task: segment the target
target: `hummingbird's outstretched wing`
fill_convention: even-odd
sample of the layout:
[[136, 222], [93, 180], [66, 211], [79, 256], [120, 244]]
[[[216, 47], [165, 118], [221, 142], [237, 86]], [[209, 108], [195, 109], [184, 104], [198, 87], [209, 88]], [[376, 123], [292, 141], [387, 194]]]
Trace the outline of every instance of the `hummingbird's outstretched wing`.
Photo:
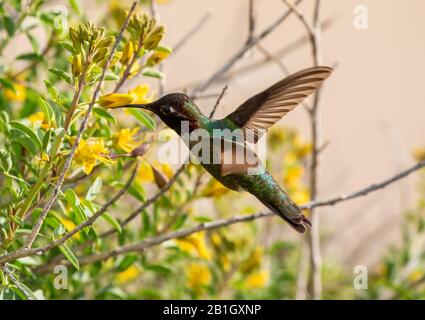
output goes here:
[[316, 90], [330, 75], [333, 69], [324, 65], [319, 67], [314, 67], [303, 70], [289, 76], [262, 92], [252, 97], [246, 101], [230, 114], [226, 118], [238, 126], [246, 131], [251, 130], [254, 137], [254, 142], [257, 142], [263, 132], [269, 128]]

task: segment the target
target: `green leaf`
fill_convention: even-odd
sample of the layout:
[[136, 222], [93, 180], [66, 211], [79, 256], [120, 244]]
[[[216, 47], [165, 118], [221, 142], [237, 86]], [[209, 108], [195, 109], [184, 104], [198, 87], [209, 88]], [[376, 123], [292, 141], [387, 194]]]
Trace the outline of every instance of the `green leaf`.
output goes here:
[[39, 138], [34, 132], [33, 130], [19, 122], [15, 121], [10, 121], [9, 124], [14, 128], [20, 131], [28, 136], [34, 143], [37, 147], [38, 149], [42, 149], [42, 143]]
[[90, 201], [94, 200], [99, 193], [100, 193], [102, 186], [102, 179], [99, 177], [97, 177], [94, 182], [89, 189], [86, 196], [86, 199]]
[[80, 204], [78, 197], [73, 189], [70, 188], [66, 190], [65, 193], [64, 193], [68, 203], [74, 208], [75, 207]]
[[107, 81], [114, 81], [119, 80], [119, 76], [118, 76], [115, 74], [111, 72], [107, 72], [105, 75], [105, 76], [104, 80]]
[[59, 248], [64, 255], [77, 270], [79, 270], [79, 263], [77, 258], [71, 249], [64, 244], [60, 246], [59, 247]]
[[73, 9], [78, 15], [81, 15], [82, 12], [80, 4], [78, 0], [69, 0], [70, 5]]
[[16, 92], [16, 91], [15, 87], [11, 81], [5, 78], [0, 78], [0, 83], [2, 86], [3, 87], [8, 89], [14, 92], [15, 94]]
[[124, 271], [129, 268], [132, 264], [138, 260], [138, 258], [137, 256], [133, 254], [128, 254], [130, 255], [127, 255], [122, 259], [117, 267], [117, 272], [121, 272]]
[[69, 51], [70, 53], [75, 54], [76, 52], [75, 48], [73, 46], [70, 42], [64, 41], [60, 41], [58, 42], [60, 46], [61, 46], [65, 49]]
[[105, 110], [101, 108], [96, 107], [94, 108], [93, 109], [94, 113], [103, 118], [112, 124], [117, 125], [116, 119], [109, 113]]
[[52, 68], [48, 70], [51, 73], [57, 76], [65, 81], [70, 84], [72, 83], [72, 78], [71, 74], [67, 72], [64, 70], [57, 68]]
[[9, 152], [3, 149], [0, 149], [0, 159], [1, 169], [6, 172], [9, 172], [12, 167], [12, 160], [10, 155]]
[[56, 102], [59, 101], [59, 97], [60, 97], [58, 89], [49, 81], [47, 80], [45, 80], [45, 85], [52, 100]]
[[152, 130], [154, 130], [156, 126], [155, 122], [148, 114], [141, 110], [137, 109], [128, 108], [127, 111], [131, 114], [140, 122], [148, 128]]
[[46, 131], [46, 132], [43, 137], [42, 144], [42, 149], [47, 152], [47, 149], [50, 141], [51, 135], [51, 130], [50, 130]]
[[36, 53], [25, 53], [27, 54], [22, 54], [16, 57], [17, 60], [24, 60], [40, 62], [43, 61], [43, 56], [40, 55]]
[[157, 264], [153, 264], [145, 266], [145, 269], [152, 271], [156, 273], [165, 274], [171, 274], [172, 272], [172, 270], [171, 269], [161, 265]]
[[143, 72], [142, 75], [148, 77], [156, 78], [158, 79], [162, 79], [164, 78], [164, 74], [158, 70], [146, 68]]
[[20, 144], [26, 149], [33, 155], [37, 155], [38, 152], [37, 147], [33, 140], [26, 135], [22, 134], [23, 133], [15, 129], [11, 129], [11, 135], [14, 136], [13, 142]]
[[9, 37], [12, 37], [14, 34], [16, 30], [15, 24], [13, 19], [11, 16], [7, 15], [6, 14], [3, 18], [3, 20], [4, 26]]
[[121, 226], [119, 222], [115, 217], [110, 214], [106, 212], [102, 214], [101, 217], [106, 221], [119, 233], [123, 232]]
[[169, 54], [173, 53], [173, 49], [171, 47], [163, 46], [157, 46], [154, 50], [158, 52], [162, 52], [171, 53]]
[[38, 100], [40, 104], [41, 108], [45, 115], [48, 123], [52, 123], [54, 118], [54, 112], [51, 106], [47, 101], [40, 97]]
[[146, 196], [145, 195], [144, 190], [137, 182], [133, 182], [133, 183], [128, 190], [128, 193], [141, 202], [143, 202], [146, 200]]

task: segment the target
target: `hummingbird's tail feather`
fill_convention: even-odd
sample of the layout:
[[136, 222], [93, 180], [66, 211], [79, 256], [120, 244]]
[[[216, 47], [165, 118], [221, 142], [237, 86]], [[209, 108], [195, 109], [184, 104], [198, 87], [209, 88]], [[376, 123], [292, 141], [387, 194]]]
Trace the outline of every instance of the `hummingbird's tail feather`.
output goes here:
[[277, 206], [272, 203], [268, 202], [267, 200], [263, 201], [264, 200], [258, 198], [262, 203], [274, 213], [288, 223], [292, 228], [301, 233], [305, 233], [306, 227], [311, 227], [311, 222], [305, 216], [302, 212], [300, 208], [292, 201], [286, 193], [285, 194], [288, 200], [286, 204]]
[[311, 227], [311, 223], [305, 216], [299, 207], [279, 185], [267, 171], [261, 175], [255, 177], [255, 183], [246, 184], [244, 189], [252, 194], [270, 210], [289, 224], [292, 228], [301, 233], [305, 233], [306, 227]]

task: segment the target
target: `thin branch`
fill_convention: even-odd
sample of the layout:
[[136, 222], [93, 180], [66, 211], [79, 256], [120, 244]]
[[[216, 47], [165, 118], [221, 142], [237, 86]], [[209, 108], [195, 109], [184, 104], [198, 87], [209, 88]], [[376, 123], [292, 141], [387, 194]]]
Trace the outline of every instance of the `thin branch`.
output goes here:
[[116, 49], [123, 36], [124, 31], [127, 27], [130, 18], [138, 2], [134, 1], [121, 29], [119, 35], [117, 36], [107, 61], [104, 67], [96, 88], [94, 92], [86, 114], [81, 124], [75, 141], [66, 160], [60, 176], [59, 176], [51, 197], [44, 207], [42, 212], [28, 237], [24, 247], [26, 249], [30, 249], [39, 232], [48, 212], [55, 202], [59, 193], [68, 170], [71, 165], [73, 158], [82, 136], [86, 128], [87, 124], [92, 112], [93, 107], [96, 102], [107, 70], [110, 64]]
[[[186, 229], [177, 231], [146, 239], [140, 242], [119, 247], [109, 251], [78, 258], [81, 265], [105, 260], [109, 258], [131, 252], [138, 252], [147, 248], [161, 244], [166, 241], [174, 239], [186, 237], [197, 232], [217, 229], [239, 223], [252, 221], [258, 219], [275, 215], [271, 212], [259, 212], [254, 214], [237, 216], [227, 219], [222, 219], [206, 223], [202, 223]], [[398, 181], [406, 177], [412, 173], [425, 167], [425, 161], [422, 161], [407, 169], [379, 183], [373, 184], [367, 187], [354, 192], [332, 198], [322, 201], [313, 201], [303, 205], [299, 208], [306, 210], [312, 209], [318, 207], [331, 206], [372, 193], [372, 192], [383, 189], [389, 185]], [[40, 272], [49, 271], [42, 266], [35, 271]], [[70, 264], [65, 261], [60, 263]], [[2, 262], [0, 257], [0, 264]]]
[[253, 40], [256, 24], [256, 20], [255, 7], [254, 0], [249, 0], [248, 22], [248, 34], [247, 43], [251, 42]]
[[30, 293], [26, 287], [22, 286], [18, 279], [15, 276], [9, 269], [6, 265], [2, 268], [6, 275], [12, 282], [23, 294], [29, 300], [34, 300], [34, 298], [33, 294]]
[[[199, 93], [204, 91], [219, 79], [225, 73], [240, 59], [253, 47], [272, 32], [284, 21], [289, 17], [292, 12], [293, 11], [289, 10], [285, 13], [274, 22], [270, 25], [257, 36], [253, 37], [251, 41], [247, 43], [237, 52], [212, 75], [206, 80], [193, 90], [191, 94], [196, 96]], [[298, 0], [294, 3], [297, 5], [302, 2], [302, 0]]]
[[276, 63], [277, 66], [282, 70], [285, 75], [289, 75], [290, 73], [288, 69], [280, 59], [272, 53], [271, 53], [262, 46], [263, 45], [257, 44], [257, 49], [268, 59]]
[[228, 88], [228, 87], [229, 86], [225, 85], [222, 90], [216, 101], [216, 102], [209, 116], [210, 119], [212, 119], [216, 112], [218, 107]]
[[290, 11], [294, 13], [303, 25], [305, 28], [311, 39], [312, 38], [315, 36], [315, 32], [313, 28], [308, 22], [305, 17], [297, 8], [294, 4], [292, 4], [290, 0], [282, 0], [288, 7]]
[[173, 52], [174, 54], [182, 48], [194, 35], [198, 33], [210, 18], [212, 14], [209, 10], [205, 15], [201, 17], [201, 18], [192, 29], [189, 30], [177, 43], [173, 48]]

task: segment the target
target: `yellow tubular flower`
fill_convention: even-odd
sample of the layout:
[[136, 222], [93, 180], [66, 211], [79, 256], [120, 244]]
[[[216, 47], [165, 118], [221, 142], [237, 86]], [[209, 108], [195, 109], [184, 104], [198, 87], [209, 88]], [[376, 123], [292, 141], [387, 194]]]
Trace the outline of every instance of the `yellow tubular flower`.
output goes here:
[[46, 129], [50, 128], [50, 125], [46, 122], [45, 121], [45, 116], [44, 112], [40, 112], [42, 111], [38, 112], [37, 112], [29, 116], [28, 119], [33, 125], [39, 124], [41, 128]]
[[246, 283], [246, 287], [249, 289], [255, 289], [262, 288], [266, 285], [269, 275], [267, 271], [262, 271], [249, 275], [251, 276], [248, 276], [245, 283]]
[[149, 103], [153, 101], [153, 96], [151, 95], [148, 96], [150, 89], [150, 88], [147, 84], [143, 84], [136, 87], [128, 91], [128, 94], [132, 96], [133, 98], [132, 104], [144, 104]]
[[140, 182], [153, 182], [154, 180], [154, 176], [152, 168], [148, 161], [143, 161], [145, 160], [141, 161], [140, 168], [137, 174], [137, 180]]
[[261, 264], [263, 251], [260, 247], [256, 247], [250, 255], [242, 264], [240, 270], [244, 273], [249, 273], [258, 268]]
[[91, 141], [81, 140], [79, 145], [76, 151], [74, 159], [77, 164], [83, 166], [83, 170], [87, 175], [90, 174], [97, 161], [108, 164], [112, 164], [114, 163], [108, 156], [108, 150], [105, 148], [103, 140]]
[[4, 95], [7, 100], [17, 102], [21, 102], [25, 101], [26, 97], [26, 88], [22, 85], [18, 83], [14, 83], [13, 85], [15, 90], [16, 91], [14, 91], [10, 89], [5, 89], [4, 91]]
[[176, 242], [180, 249], [186, 252], [191, 253], [195, 253], [200, 257], [206, 260], [210, 260], [211, 258], [211, 254], [205, 242], [205, 232], [198, 232], [186, 237], [181, 239], [177, 239]]
[[199, 292], [202, 288], [202, 287], [207, 285], [210, 283], [211, 279], [211, 273], [208, 267], [202, 264], [196, 263], [191, 263], [186, 270], [187, 283], [188, 287], [195, 291]]
[[224, 186], [219, 182], [215, 179], [211, 179], [205, 187], [201, 190], [200, 195], [203, 197], [218, 197], [223, 195], [229, 192], [229, 189]]
[[122, 284], [127, 283], [137, 278], [140, 274], [141, 273], [139, 269], [136, 265], [133, 264], [125, 270], [121, 272], [120, 272], [116, 275], [116, 279], [118, 283]]
[[126, 129], [122, 129], [117, 133], [115, 135], [115, 145], [120, 149], [128, 153], [129, 153], [134, 149], [140, 145], [140, 142], [138, 142], [134, 140], [134, 136], [138, 133], [138, 128], [135, 128], [131, 130], [128, 128], [124, 128]]
[[106, 108], [114, 108], [122, 106], [129, 104], [134, 100], [133, 96], [129, 94], [111, 93], [112, 94], [108, 94], [101, 96], [98, 100], [98, 104], [103, 107]]

